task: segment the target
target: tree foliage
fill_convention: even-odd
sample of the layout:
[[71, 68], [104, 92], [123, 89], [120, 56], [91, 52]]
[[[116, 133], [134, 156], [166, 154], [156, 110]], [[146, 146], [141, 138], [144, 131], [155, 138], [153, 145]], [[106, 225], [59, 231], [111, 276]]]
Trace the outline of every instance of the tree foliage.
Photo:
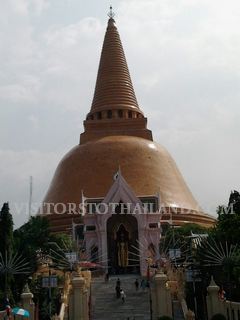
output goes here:
[[[8, 203], [4, 203], [0, 213], [0, 252], [4, 258], [7, 251], [8, 257], [18, 255], [18, 263], [28, 262], [29, 272], [25, 273], [17, 274], [17, 276], [11, 275], [7, 275], [7, 280], [8, 296], [11, 297], [11, 301], [19, 301], [20, 295], [22, 292], [24, 286], [27, 282], [29, 277], [37, 270], [39, 255], [48, 256], [51, 252], [51, 248], [61, 248], [65, 249], [72, 246], [68, 236], [60, 234], [58, 235], [51, 235], [49, 228], [49, 223], [47, 217], [37, 216], [31, 217], [29, 221], [13, 232], [13, 220], [9, 210]], [[6, 293], [5, 292], [6, 276], [0, 273], [0, 308], [4, 297]]]
[[0, 213], [0, 251], [3, 257], [4, 257], [7, 252], [8, 256], [11, 252], [12, 254], [13, 246], [13, 221], [11, 213], [10, 215], [9, 207], [8, 203], [4, 203]]
[[240, 249], [239, 245], [240, 233], [240, 195], [238, 191], [231, 192], [227, 206], [219, 206], [217, 210], [218, 216], [217, 222], [214, 228], [210, 230], [208, 239], [205, 240], [199, 248], [197, 254], [197, 259], [202, 267], [204, 272], [207, 272], [213, 275], [216, 282], [226, 290], [228, 299], [240, 301], [240, 297], [239, 293], [240, 287]]
[[216, 225], [214, 229], [213, 230], [212, 234], [217, 240], [222, 242], [226, 242], [226, 241], [231, 244], [237, 244], [239, 243], [240, 233], [240, 195], [238, 191], [233, 191], [230, 195], [228, 205], [226, 206], [219, 206], [217, 210], [218, 216], [218, 220]]
[[18, 229], [14, 231], [14, 237], [15, 251], [20, 252], [29, 262], [33, 271], [37, 268], [37, 255], [40, 249], [43, 252], [48, 252], [49, 244], [51, 240], [51, 236], [49, 230], [49, 224], [48, 220], [44, 217], [40, 216], [35, 216], [30, 218], [30, 220]]
[[[0, 215], [0, 253], [2, 257], [1, 261], [5, 264], [6, 262], [12, 254], [13, 252], [13, 221], [11, 213], [10, 215], [9, 207], [8, 203], [4, 203], [1, 210]], [[4, 267], [2, 264], [0, 275], [0, 294], [5, 295], [6, 297], [7, 293], [10, 296], [9, 288], [11, 284], [12, 278], [8, 276], [8, 275], [5, 269], [4, 271]]]
[[[18, 229], [14, 231], [14, 248], [16, 252], [20, 252], [23, 257], [28, 260], [31, 267], [31, 274], [33, 274], [37, 269], [40, 257], [45, 258], [52, 256], [52, 250], [60, 249], [61, 253], [70, 246], [70, 248], [72, 244], [67, 235], [63, 234], [54, 235], [50, 233], [49, 227], [49, 223], [47, 218], [42, 216], [32, 216], [28, 222], [23, 225]], [[45, 318], [44, 311], [47, 315], [48, 309], [46, 306], [49, 302], [46, 293], [42, 287], [41, 289], [41, 278], [31, 284], [31, 289], [35, 296], [35, 299], [40, 303], [41, 317], [43, 320]], [[15, 292], [16, 300], [18, 300], [23, 288], [27, 281], [29, 275], [22, 275], [18, 277], [14, 288]], [[54, 302], [54, 296], [58, 296], [58, 290], [52, 291], [53, 298], [52, 302], [56, 303]], [[52, 309], [54, 312], [54, 305]], [[57, 297], [56, 301], [58, 301]]]
[[229, 199], [228, 207], [230, 207], [231, 206], [234, 213], [240, 215], [240, 195], [238, 191], [235, 190], [231, 192]]

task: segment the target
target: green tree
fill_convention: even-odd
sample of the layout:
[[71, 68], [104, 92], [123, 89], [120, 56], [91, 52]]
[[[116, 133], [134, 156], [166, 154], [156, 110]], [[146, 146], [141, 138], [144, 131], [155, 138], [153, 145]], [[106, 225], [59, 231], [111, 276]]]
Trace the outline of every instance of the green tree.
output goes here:
[[4, 203], [0, 213], [0, 252], [4, 258], [6, 253], [9, 255], [13, 250], [13, 221], [11, 213], [10, 215], [9, 207], [8, 203]]
[[15, 230], [13, 234], [14, 238], [14, 252], [19, 254], [25, 260], [29, 263], [30, 274], [26, 274], [18, 275], [15, 280], [14, 291], [14, 296], [16, 301], [18, 301], [22, 292], [24, 286], [28, 280], [29, 275], [33, 274], [37, 268], [37, 258], [40, 251], [44, 253], [48, 252], [49, 242], [51, 237], [49, 230], [49, 225], [48, 220], [44, 217], [39, 216], [35, 216], [30, 218], [30, 220], [19, 228]]
[[49, 224], [48, 220], [44, 217], [40, 216], [31, 217], [29, 221], [23, 225], [18, 229], [14, 231], [14, 235], [15, 251], [19, 252], [29, 261], [33, 271], [37, 270], [36, 269], [37, 263], [37, 255], [40, 249], [43, 252], [48, 252], [49, 243], [51, 240], [51, 236], [49, 230]]
[[240, 195], [238, 191], [231, 192], [227, 206], [222, 205], [217, 208], [218, 219], [216, 225], [210, 230], [208, 239], [205, 239], [199, 247], [197, 253], [197, 259], [202, 268], [202, 272], [212, 274], [218, 285], [223, 286], [229, 299], [234, 300], [240, 300], [239, 290], [240, 288], [240, 250], [239, 246], [240, 230]]
[[[10, 215], [9, 207], [8, 203], [4, 203], [2, 208], [0, 212], [0, 252], [2, 264], [5, 264], [6, 262], [10, 257], [13, 252], [13, 221], [11, 213]], [[11, 281], [12, 279], [3, 265], [2, 265], [0, 269], [1, 270], [0, 275], [0, 289], [5, 296], [7, 295], [11, 296], [10, 287]]]
[[235, 190], [231, 192], [229, 199], [228, 207], [231, 206], [234, 213], [236, 214], [240, 214], [240, 193], [237, 191]]
[[[63, 250], [67, 248], [72, 245], [70, 240], [68, 236], [63, 234], [54, 235], [50, 233], [49, 226], [49, 222], [47, 218], [39, 215], [31, 217], [29, 221], [16, 230], [14, 232], [14, 246], [15, 252], [21, 253], [22, 257], [29, 262], [32, 274], [37, 270], [39, 258], [40, 255], [45, 256], [51, 256], [53, 259], [54, 257], [53, 251], [57, 252], [57, 257], [56, 261], [52, 259], [54, 263], [60, 259], [62, 254], [64, 256]], [[19, 275], [16, 279], [14, 288], [15, 292], [15, 299], [18, 300], [22, 291], [23, 287], [26, 283], [28, 279], [29, 275]], [[41, 293], [44, 291], [37, 283], [33, 284], [32, 289], [35, 294], [36, 299], [38, 299], [41, 305], [47, 298]], [[46, 299], [44, 300], [43, 297], [45, 297]]]
[[218, 241], [225, 242], [227, 241], [230, 244], [238, 244], [240, 236], [240, 195], [238, 191], [232, 191], [229, 197], [229, 201], [227, 206], [219, 206], [217, 210], [218, 218], [217, 223], [215, 227], [212, 231], [212, 234]]

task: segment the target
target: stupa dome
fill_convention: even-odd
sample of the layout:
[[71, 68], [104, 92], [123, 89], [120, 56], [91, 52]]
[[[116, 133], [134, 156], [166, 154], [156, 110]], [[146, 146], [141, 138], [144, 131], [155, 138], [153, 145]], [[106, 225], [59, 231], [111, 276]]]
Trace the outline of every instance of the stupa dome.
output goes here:
[[[161, 205], [169, 209], [173, 208], [179, 225], [186, 222], [196, 222], [206, 226], [211, 225], [213, 221], [213, 218], [203, 213], [184, 180], [173, 159], [164, 147], [146, 139], [130, 136], [108, 136], [100, 139], [88, 142], [82, 145], [78, 145], [68, 152], [61, 161], [58, 166], [51, 184], [44, 201], [48, 203], [79, 203], [81, 200], [81, 193], [84, 192], [84, 196], [88, 198], [104, 198], [113, 183], [113, 178], [120, 166], [122, 174], [137, 196], [141, 196], [160, 195]], [[179, 213], [177, 216], [176, 212], [176, 208]]]
[[78, 202], [81, 196], [81, 191], [83, 191], [85, 196], [91, 198], [100, 198], [105, 196], [112, 184], [114, 175], [120, 165], [122, 174], [137, 196], [155, 195], [160, 192], [161, 201], [167, 206], [175, 206], [193, 210], [200, 209], [187, 186], [174, 161], [166, 149], [152, 141], [137, 137], [129, 136], [108, 136], [75, 147], [69, 152], [64, 157], [58, 166], [51, 185], [45, 199], [48, 202]]
[[[119, 167], [124, 178], [135, 193], [137, 197], [159, 195], [161, 204], [165, 209], [171, 219], [178, 225], [185, 223], [193, 222], [208, 226], [214, 224], [214, 218], [202, 212], [202, 211], [185, 182], [174, 161], [166, 149], [153, 141], [151, 131], [147, 129], [147, 120], [139, 106], [136, 98], [119, 35], [112, 16], [109, 20], [103, 46], [93, 100], [91, 108], [84, 122], [85, 131], [80, 135], [80, 144], [76, 146], [66, 154], [59, 164], [43, 203], [73, 203], [80, 204], [82, 192], [88, 198], [104, 198], [113, 183], [113, 177]], [[73, 216], [69, 215], [58, 216], [54, 214], [49, 216], [53, 231], [64, 231], [70, 227]]]

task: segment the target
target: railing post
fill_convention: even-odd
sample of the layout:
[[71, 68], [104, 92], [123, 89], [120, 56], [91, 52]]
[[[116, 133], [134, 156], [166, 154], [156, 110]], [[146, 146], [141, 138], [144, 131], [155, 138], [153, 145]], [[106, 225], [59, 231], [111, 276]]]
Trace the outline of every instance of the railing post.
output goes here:
[[219, 299], [219, 288], [216, 284], [213, 278], [212, 276], [211, 281], [207, 289], [208, 294], [207, 297], [207, 303], [208, 315], [208, 319], [211, 319], [213, 315], [217, 314], [218, 313], [225, 315], [224, 304], [224, 302]]
[[167, 288], [167, 277], [162, 271], [158, 271], [154, 277], [153, 281], [152, 300], [153, 320], [157, 319], [162, 316], [167, 316], [172, 317], [172, 303], [171, 294], [169, 288]]
[[35, 309], [35, 305], [33, 301], [32, 302], [33, 295], [30, 291], [28, 284], [26, 284], [21, 295], [21, 299], [23, 307], [25, 310], [29, 311], [30, 315], [29, 319], [32, 320], [36, 320], [34, 319]]
[[86, 280], [79, 274], [73, 278], [72, 283], [73, 290], [72, 293], [72, 305], [73, 311], [72, 309], [73, 319], [76, 320], [88, 320], [89, 318], [88, 305], [88, 291], [86, 287]]

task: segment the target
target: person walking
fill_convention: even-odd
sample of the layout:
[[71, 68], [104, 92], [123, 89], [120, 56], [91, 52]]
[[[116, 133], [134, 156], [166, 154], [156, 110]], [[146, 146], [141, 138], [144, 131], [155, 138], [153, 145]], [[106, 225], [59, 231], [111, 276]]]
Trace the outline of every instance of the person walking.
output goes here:
[[125, 302], [126, 294], [124, 292], [122, 288], [120, 291], [120, 294], [123, 305]]
[[108, 271], [105, 275], [105, 282], [108, 282], [109, 280], [109, 275]]
[[116, 295], [117, 299], [120, 298], [121, 294], [120, 296], [121, 287], [121, 283], [119, 278], [118, 278], [116, 283], [115, 292], [116, 290]]
[[120, 293], [121, 289], [120, 286], [116, 285], [115, 289], [116, 293], [116, 298], [119, 299], [120, 297]]
[[145, 290], [146, 284], [145, 279], [142, 279], [141, 282], [140, 288], [141, 287], [144, 292]]
[[137, 292], [139, 288], [139, 282], [137, 278], [135, 281], [135, 286]]
[[116, 285], [120, 287], [121, 285], [120, 279], [118, 277]]

